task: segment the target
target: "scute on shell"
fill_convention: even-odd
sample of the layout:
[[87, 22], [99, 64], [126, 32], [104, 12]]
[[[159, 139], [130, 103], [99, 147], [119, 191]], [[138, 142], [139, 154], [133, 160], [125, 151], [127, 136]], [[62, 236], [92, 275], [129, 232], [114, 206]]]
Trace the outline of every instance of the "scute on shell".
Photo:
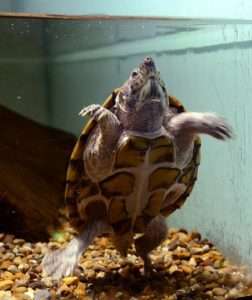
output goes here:
[[[73, 150], [70, 160], [67, 172], [65, 195], [66, 203], [68, 209], [70, 222], [75, 229], [79, 230], [84, 226], [87, 219], [87, 212], [80, 211], [84, 206], [79, 204], [80, 200], [85, 202], [85, 198], [97, 194], [100, 189], [104, 198], [100, 203], [95, 203], [91, 207], [89, 202], [86, 206], [89, 210], [89, 217], [95, 217], [96, 211], [99, 216], [101, 210], [106, 210], [108, 220], [113, 226], [116, 233], [127, 232], [132, 224], [126, 208], [126, 197], [131, 193], [135, 183], [135, 178], [130, 172], [126, 172], [123, 168], [128, 168], [135, 167], [143, 163], [147, 150], [150, 165], [160, 165], [160, 167], [154, 170], [150, 175], [148, 179], [148, 188], [151, 194], [141, 215], [136, 218], [134, 228], [136, 232], [140, 231], [151, 219], [160, 213], [167, 216], [177, 209], [181, 207], [191, 192], [197, 177], [198, 166], [200, 162], [200, 140], [198, 137], [195, 141], [192, 160], [184, 170], [173, 168], [162, 167], [162, 163], [167, 162], [171, 163], [175, 161], [175, 152], [173, 143], [169, 138], [161, 136], [152, 140], [142, 137], [130, 136], [117, 150], [114, 168], [118, 172], [103, 180], [99, 183], [99, 187], [90, 180], [85, 172], [83, 160], [83, 154], [89, 136], [97, 125], [95, 120], [91, 119], [87, 123], [82, 132]], [[183, 106], [174, 96], [169, 96], [169, 102], [171, 107], [179, 113], [186, 111]], [[120, 89], [117, 89], [106, 99], [103, 106], [111, 110], [115, 103], [115, 99]], [[182, 194], [178, 197], [172, 189], [175, 182], [179, 185], [185, 185], [186, 187]], [[171, 189], [164, 201], [164, 194], [170, 187]], [[103, 205], [105, 200], [106, 205]]]

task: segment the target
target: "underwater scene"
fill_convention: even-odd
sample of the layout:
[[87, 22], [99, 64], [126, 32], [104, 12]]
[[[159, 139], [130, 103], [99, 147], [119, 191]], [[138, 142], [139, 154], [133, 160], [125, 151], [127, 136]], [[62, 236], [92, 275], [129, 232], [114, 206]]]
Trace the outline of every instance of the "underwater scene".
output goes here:
[[89, 17], [18, 17], [5, 15], [0, 18], [0, 300], [84, 299], [111, 300], [148, 300], [252, 299], [252, 217], [251, 155], [252, 105], [252, 23], [244, 21], [151, 18]]

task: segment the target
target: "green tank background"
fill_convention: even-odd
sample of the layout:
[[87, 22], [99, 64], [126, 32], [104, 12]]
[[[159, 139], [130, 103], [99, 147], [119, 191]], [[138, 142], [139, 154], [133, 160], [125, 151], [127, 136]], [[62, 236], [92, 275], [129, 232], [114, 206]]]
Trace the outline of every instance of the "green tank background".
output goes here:
[[1, 25], [2, 39], [8, 41], [7, 46], [1, 42], [0, 103], [42, 123], [78, 134], [84, 121], [77, 115], [84, 104], [102, 102], [115, 87], [119, 86], [127, 77], [129, 72], [147, 55], [152, 55], [156, 61], [169, 91], [182, 100], [188, 110], [203, 111], [215, 111], [229, 120], [235, 131], [236, 137], [233, 141], [222, 143], [207, 137], [203, 137], [202, 160], [197, 184], [191, 196], [181, 210], [168, 219], [169, 225], [199, 230], [202, 234], [211, 239], [228, 255], [244, 263], [251, 265], [252, 238], [251, 197], [252, 192], [251, 175], [252, 158], [250, 151], [252, 144], [251, 129], [252, 98], [251, 71], [252, 56], [251, 23], [210, 22], [208, 26], [197, 21], [143, 22], [145, 21], [106, 22], [97, 20], [92, 22], [62, 21], [34, 21], [24, 25], [22, 20], [16, 21], [4, 19], [5, 27]]

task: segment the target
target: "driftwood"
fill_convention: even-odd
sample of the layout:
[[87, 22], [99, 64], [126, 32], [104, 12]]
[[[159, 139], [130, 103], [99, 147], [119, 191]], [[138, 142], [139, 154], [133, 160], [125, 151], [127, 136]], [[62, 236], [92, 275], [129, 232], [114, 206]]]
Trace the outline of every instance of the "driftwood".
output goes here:
[[59, 208], [63, 206], [64, 186], [67, 163], [76, 139], [73, 135], [62, 131], [46, 127], [19, 115], [1, 106], [0, 107], [0, 230], [14, 233], [27, 238], [36, 239], [43, 239], [48, 231], [48, 228], [57, 224]]

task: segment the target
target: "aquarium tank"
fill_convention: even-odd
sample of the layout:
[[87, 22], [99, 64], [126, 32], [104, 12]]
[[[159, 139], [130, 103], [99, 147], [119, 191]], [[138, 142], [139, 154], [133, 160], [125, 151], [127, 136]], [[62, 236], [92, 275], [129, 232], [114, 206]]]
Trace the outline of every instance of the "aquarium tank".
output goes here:
[[[137, 16], [137, 12], [125, 16], [101, 15], [63, 14], [59, 8], [60, 15], [21, 12], [25, 5], [20, 0], [19, 13], [11, 12], [12, 5], [3, 5], [0, 19], [0, 299], [178, 299], [249, 299], [252, 294], [251, 270], [252, 266], [252, 218], [251, 153], [251, 111], [252, 21], [242, 19], [151, 16]], [[149, 97], [159, 101], [169, 109], [165, 134], [152, 127], [147, 134], [142, 134], [143, 122], [154, 124], [164, 112], [146, 109], [140, 116], [140, 110], [129, 109]], [[128, 165], [137, 167], [149, 158], [156, 167], [160, 163], [161, 168], [154, 175], [146, 168], [141, 170], [139, 178], [146, 178], [138, 184], [129, 177], [138, 178]], [[183, 164], [178, 163], [180, 139], [173, 138], [172, 124], [185, 141], [193, 137], [182, 156], [190, 160]], [[147, 198], [146, 181], [153, 187], [157, 182], [166, 192], [166, 196]], [[125, 197], [132, 187], [141, 192], [147, 206], [140, 209], [135, 198]], [[164, 231], [159, 238], [160, 226], [148, 226], [160, 214], [165, 216]], [[104, 138], [109, 138], [102, 148], [105, 154], [92, 162]], [[104, 197], [103, 205], [84, 206], [97, 201], [89, 195]], [[173, 194], [167, 190], [180, 182], [185, 182], [186, 190], [173, 189]], [[189, 123], [172, 121], [181, 114], [189, 117]], [[189, 112], [206, 113], [214, 119], [209, 120]], [[109, 230], [106, 224], [97, 222], [101, 216], [109, 219]], [[125, 128], [135, 120], [138, 127]], [[149, 217], [140, 220], [145, 208]], [[125, 104], [127, 99], [133, 100], [126, 111]], [[175, 169], [183, 175], [182, 179], [174, 175]], [[56, 254], [48, 262], [45, 258], [51, 253]], [[227, 140], [220, 142], [208, 135]], [[134, 76], [140, 76], [135, 86]], [[95, 193], [94, 182], [100, 191]], [[110, 172], [103, 176], [104, 168]], [[197, 139], [195, 133], [200, 135], [201, 142]], [[150, 83], [143, 86], [143, 79]], [[85, 106], [90, 108], [80, 113]], [[147, 230], [150, 237], [145, 239]]]

